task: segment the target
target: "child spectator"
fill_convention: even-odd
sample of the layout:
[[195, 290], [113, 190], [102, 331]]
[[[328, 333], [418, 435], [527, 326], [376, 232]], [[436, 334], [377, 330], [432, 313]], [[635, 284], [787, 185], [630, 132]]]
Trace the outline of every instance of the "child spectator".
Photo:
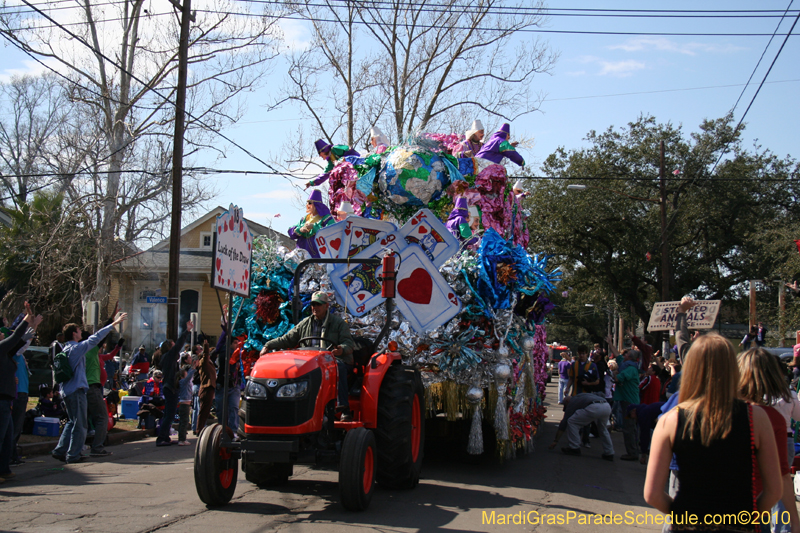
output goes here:
[[62, 409], [60, 405], [56, 404], [53, 400], [54, 393], [52, 388], [45, 384], [39, 386], [39, 396], [38, 406], [43, 416], [48, 417], [61, 419], [65, 414], [64, 410]]
[[178, 446], [185, 446], [190, 444], [187, 440], [187, 434], [191, 421], [192, 389], [192, 377], [196, 370], [190, 365], [183, 365], [180, 372], [179, 387], [179, 402], [178, 407], [179, 423], [179, 427], [178, 431], [179, 435]]

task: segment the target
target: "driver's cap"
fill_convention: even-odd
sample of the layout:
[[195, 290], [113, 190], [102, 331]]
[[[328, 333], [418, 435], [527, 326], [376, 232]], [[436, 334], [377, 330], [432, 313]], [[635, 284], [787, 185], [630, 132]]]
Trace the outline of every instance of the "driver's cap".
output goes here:
[[327, 292], [319, 291], [312, 294], [311, 303], [329, 304], [329, 298]]

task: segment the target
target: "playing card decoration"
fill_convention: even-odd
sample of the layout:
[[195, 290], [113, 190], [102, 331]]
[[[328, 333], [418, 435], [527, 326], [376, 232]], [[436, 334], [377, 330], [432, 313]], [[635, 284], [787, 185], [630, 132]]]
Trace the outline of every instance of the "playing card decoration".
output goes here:
[[343, 241], [343, 246], [339, 258], [354, 257], [371, 245], [382, 239], [387, 235], [397, 230], [397, 226], [391, 222], [364, 218], [355, 216], [351, 216], [344, 220]]
[[410, 245], [401, 251], [402, 260], [397, 275], [397, 297], [395, 301], [397, 307], [412, 328], [418, 333], [430, 331], [447, 322], [461, 312], [461, 301], [421, 247], [417, 245]]
[[242, 209], [230, 204], [229, 210], [217, 217], [216, 222], [216, 229], [213, 240], [213, 254], [211, 287], [220, 289], [244, 296], [249, 296], [253, 237], [244, 218]]
[[438, 270], [446, 261], [458, 251], [460, 245], [456, 237], [451, 234], [443, 222], [438, 219], [429, 209], [421, 209], [396, 232], [397, 239], [409, 244], [418, 244]]

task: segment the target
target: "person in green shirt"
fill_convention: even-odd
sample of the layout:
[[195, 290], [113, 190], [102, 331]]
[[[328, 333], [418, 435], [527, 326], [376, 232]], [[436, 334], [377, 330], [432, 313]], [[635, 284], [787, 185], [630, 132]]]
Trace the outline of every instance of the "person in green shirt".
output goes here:
[[629, 408], [639, 404], [639, 377], [638, 364], [642, 353], [637, 350], [631, 349], [626, 351], [615, 378], [617, 384], [613, 397], [615, 404], [619, 402], [623, 419], [623, 429], [624, 441], [627, 453], [619, 459], [628, 461], [635, 461], [639, 459], [639, 451], [636, 421], [629, 416]]

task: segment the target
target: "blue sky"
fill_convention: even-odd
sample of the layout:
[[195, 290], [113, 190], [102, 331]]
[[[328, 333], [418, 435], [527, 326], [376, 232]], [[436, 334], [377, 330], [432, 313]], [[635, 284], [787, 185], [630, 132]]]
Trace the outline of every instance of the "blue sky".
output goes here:
[[[513, 135], [533, 139], [533, 145], [520, 149], [534, 173], [538, 174], [538, 165], [559, 146], [572, 150], [586, 145], [583, 139], [590, 130], [601, 130], [635, 121], [640, 114], [651, 114], [659, 121], [681, 125], [687, 133], [696, 130], [702, 119], [723, 117], [734, 105], [769, 41], [769, 36], [672, 36], [586, 35], [558, 33], [543, 36], [561, 55], [551, 75], [539, 75], [533, 85], [548, 96], [539, 110], [512, 123]], [[745, 147], [755, 142], [781, 156], [800, 156], [800, 104], [796, 95], [800, 94], [800, 27], [795, 28], [746, 118]], [[279, 177], [223, 175], [213, 177], [220, 192], [213, 205], [239, 204], [246, 217], [284, 232], [300, 218], [304, 195]], [[627, 32], [773, 33], [779, 18], [673, 19], [552, 17], [545, 29], [554, 30]], [[268, 113], [263, 105], [285, 75], [285, 67], [278, 63], [266, 87], [252, 94], [244, 121], [224, 133], [263, 159], [280, 158], [276, 149], [297, 130], [297, 111], [290, 108]], [[751, 9], [784, 11], [790, 0], [671, 2], [574, 1], [549, 3], [549, 8], [734, 10]], [[202, 166], [257, 171], [268, 170], [233, 146], [229, 148], [225, 160], [215, 160], [211, 154], [201, 154], [192, 163]], [[775, 37], [733, 115], [739, 121], [785, 37]], [[7, 46], [0, 60], [0, 75], [27, 70], [25, 56]], [[292, 39], [302, 42], [309, 36], [300, 23], [288, 22], [283, 27]], [[782, 22], [779, 33], [786, 33], [794, 20], [792, 15]], [[308, 146], [309, 157], [313, 154], [313, 146]], [[487, 126], [492, 122], [479, 116]]]

